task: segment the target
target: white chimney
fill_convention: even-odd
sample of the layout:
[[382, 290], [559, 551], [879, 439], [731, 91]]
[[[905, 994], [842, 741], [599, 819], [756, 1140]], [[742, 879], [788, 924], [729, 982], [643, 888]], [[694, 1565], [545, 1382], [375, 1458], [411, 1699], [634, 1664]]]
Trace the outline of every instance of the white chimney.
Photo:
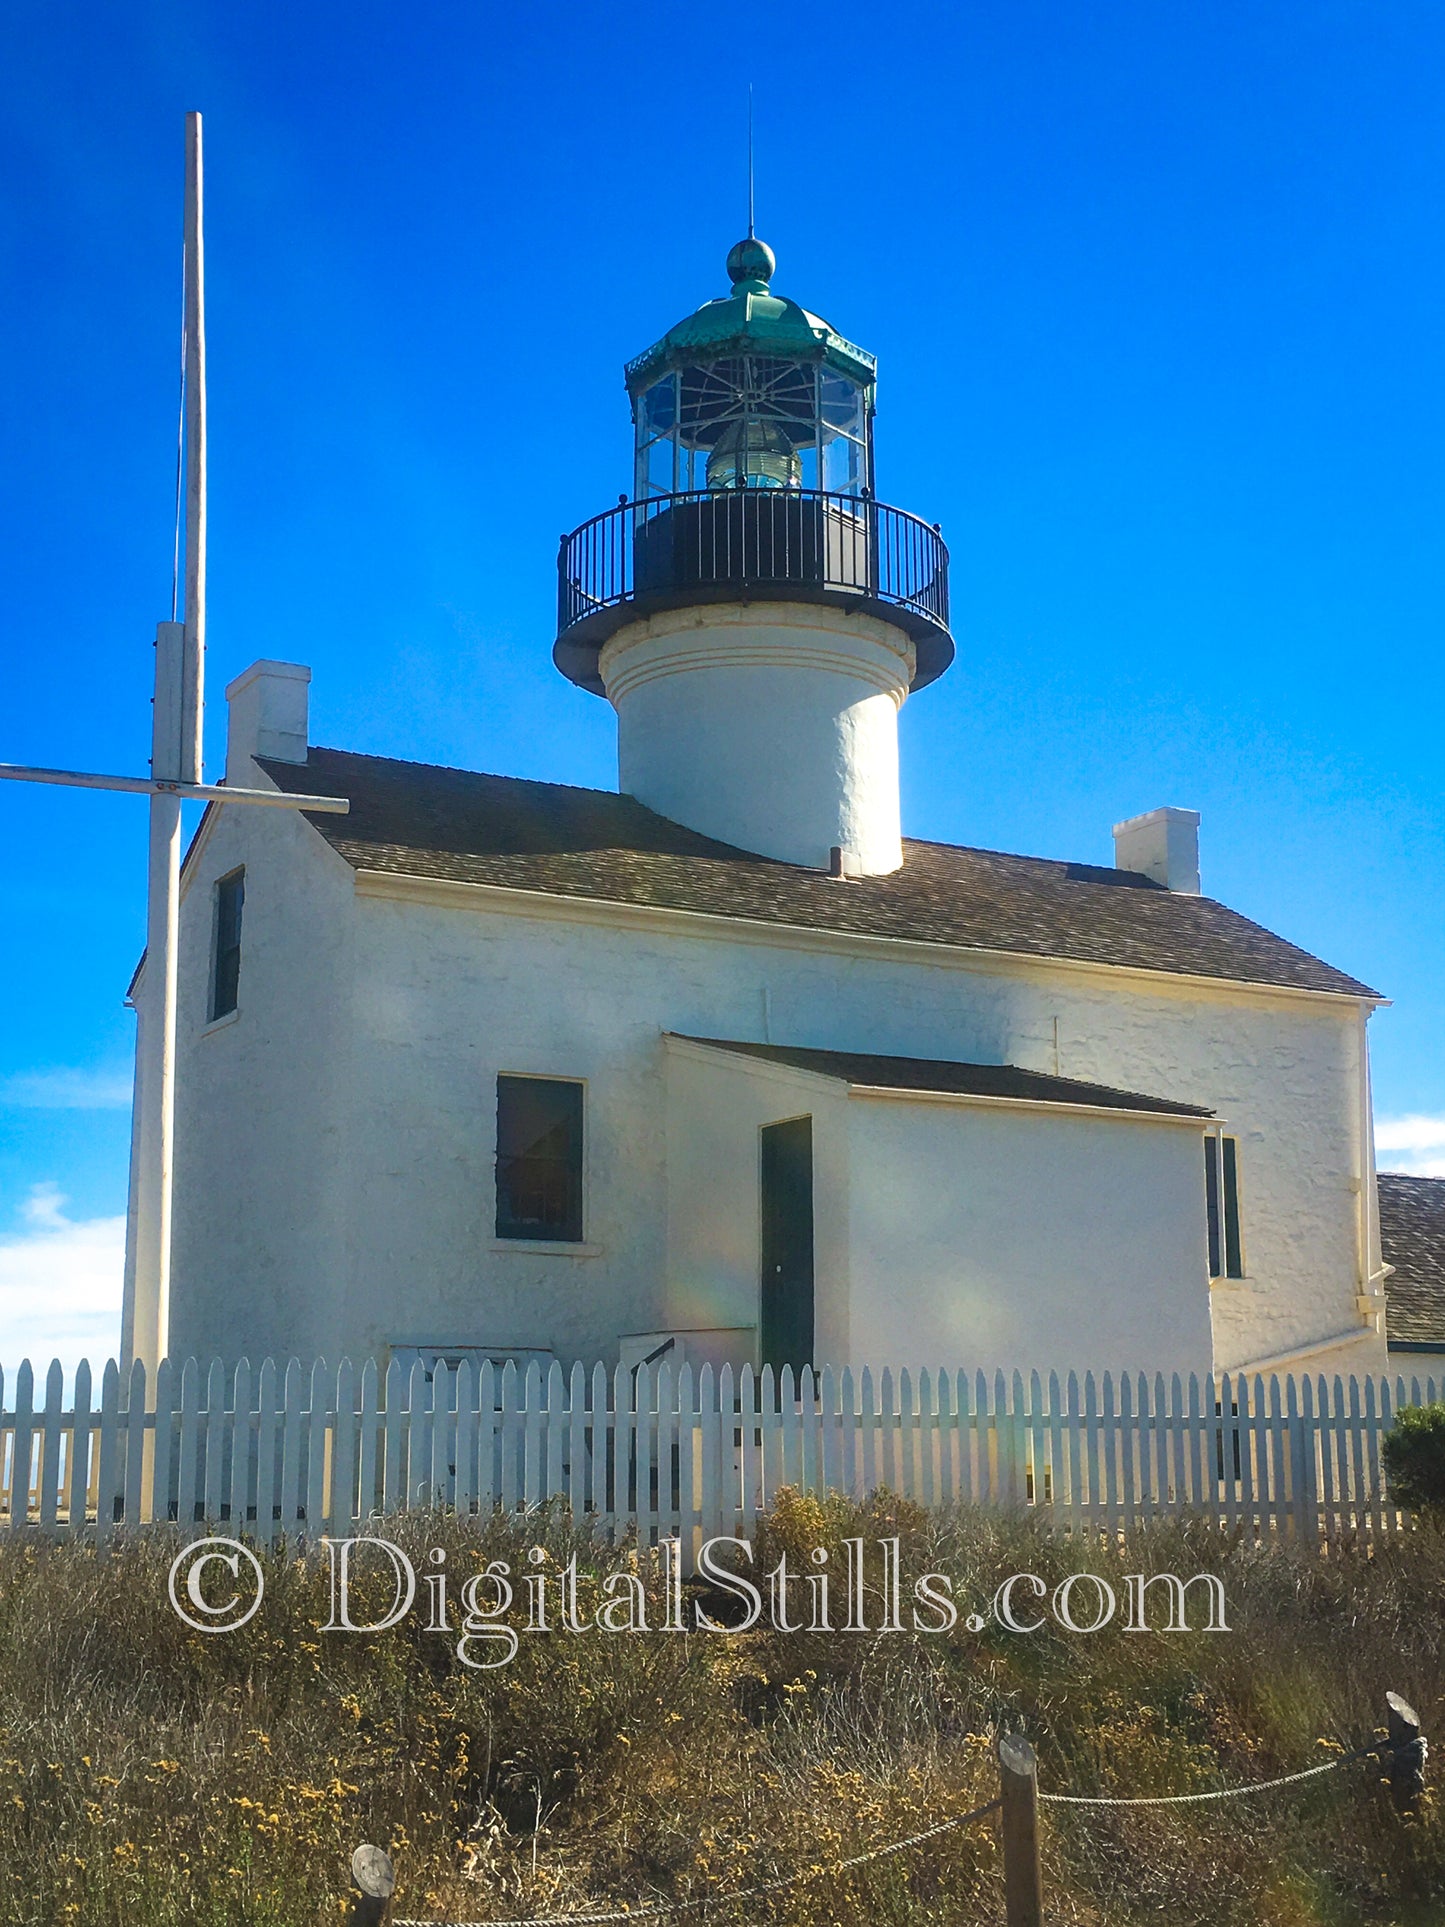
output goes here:
[[307, 759], [310, 667], [263, 659], [250, 665], [225, 690], [229, 711], [226, 775], [229, 783], [243, 787], [255, 782], [255, 773], [249, 766], [251, 758], [264, 757], [291, 763], [304, 763]]
[[1201, 894], [1198, 835], [1200, 815], [1195, 811], [1171, 807], [1161, 807], [1114, 825], [1115, 867], [1141, 873], [1175, 893]]

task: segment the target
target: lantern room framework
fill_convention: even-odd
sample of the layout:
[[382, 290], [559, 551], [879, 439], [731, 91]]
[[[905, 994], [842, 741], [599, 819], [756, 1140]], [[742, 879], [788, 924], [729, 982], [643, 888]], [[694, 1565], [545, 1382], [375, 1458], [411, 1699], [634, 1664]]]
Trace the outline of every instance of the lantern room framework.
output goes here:
[[798, 304], [770, 292], [776, 260], [768, 245], [750, 237], [730, 250], [727, 265], [731, 294], [706, 303], [626, 367], [635, 427], [634, 495], [639, 507], [655, 496], [752, 487], [806, 489], [864, 497], [872, 492], [872, 426], [876, 381], [876, 360]]
[[775, 355], [743, 354], [669, 371], [636, 397], [635, 497], [640, 506], [653, 496], [741, 488], [799, 488], [864, 497], [872, 493], [871, 390], [820, 364], [811, 366]]
[[875, 499], [873, 439], [875, 358], [796, 303], [771, 293], [775, 256], [752, 236], [732, 248], [727, 263], [731, 293], [705, 303], [625, 368], [635, 428], [633, 494], [561, 540], [556, 665], [578, 685], [603, 695], [599, 650], [622, 625], [655, 610], [762, 597], [810, 601], [881, 616], [903, 629], [915, 646], [914, 689], [943, 674], [955, 653], [949, 627], [946, 547], [936, 526]]

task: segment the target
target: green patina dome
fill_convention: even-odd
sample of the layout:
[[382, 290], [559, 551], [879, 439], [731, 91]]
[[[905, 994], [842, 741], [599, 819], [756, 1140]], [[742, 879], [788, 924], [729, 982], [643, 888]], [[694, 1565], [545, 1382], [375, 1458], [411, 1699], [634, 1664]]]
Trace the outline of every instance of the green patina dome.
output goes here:
[[776, 271], [776, 256], [767, 244], [750, 235], [747, 239], [736, 244], [729, 252], [726, 265], [729, 278], [736, 290], [747, 283], [747, 291], [767, 293], [772, 274]]
[[770, 247], [751, 236], [733, 246], [726, 261], [732, 293], [706, 302], [625, 367], [626, 386], [634, 399], [665, 372], [742, 354], [764, 355], [788, 360], [822, 362], [834, 367], [854, 382], [871, 389], [876, 377], [875, 357], [835, 332], [827, 322], [788, 299], [771, 294], [769, 285], [777, 263]]

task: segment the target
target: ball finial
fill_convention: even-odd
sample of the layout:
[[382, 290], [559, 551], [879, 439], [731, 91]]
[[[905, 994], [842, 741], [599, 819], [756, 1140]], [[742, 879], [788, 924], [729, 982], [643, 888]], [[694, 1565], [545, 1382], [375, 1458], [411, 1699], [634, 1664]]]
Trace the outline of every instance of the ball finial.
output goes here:
[[770, 247], [760, 240], [750, 236], [732, 247], [727, 258], [727, 272], [735, 288], [744, 283], [752, 283], [766, 289], [776, 268], [776, 258]]

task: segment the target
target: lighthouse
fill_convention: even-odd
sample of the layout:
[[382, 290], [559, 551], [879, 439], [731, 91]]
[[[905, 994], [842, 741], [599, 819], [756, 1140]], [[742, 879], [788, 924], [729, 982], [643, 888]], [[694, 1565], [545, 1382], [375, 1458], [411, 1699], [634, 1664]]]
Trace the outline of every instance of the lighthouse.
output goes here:
[[[729, 293], [707, 302], [627, 366], [635, 465], [623, 498], [561, 541], [556, 665], [617, 714], [620, 793], [323, 746], [310, 739], [307, 666], [263, 658], [230, 681], [227, 770], [185, 859], [179, 893], [175, 1254], [168, 1345], [177, 1358], [373, 1360], [405, 1374], [471, 1368], [639, 1367], [994, 1366], [1064, 1374], [1091, 1360], [1132, 1371], [1383, 1369], [1385, 1345], [1364, 1031], [1376, 992], [1201, 894], [1194, 813], [1167, 807], [1116, 824], [1114, 866], [900, 839], [897, 722], [902, 702], [951, 664], [947, 552], [936, 525], [878, 500], [873, 356], [773, 288], [773, 252], [750, 236], [728, 256]], [[127, 1352], [150, 1359], [158, 1324], [138, 1291], [127, 1309]]]
[[729, 294], [706, 302], [625, 367], [636, 441], [632, 493], [561, 541], [556, 666], [577, 685], [609, 700], [618, 715], [619, 787], [662, 816], [750, 853], [850, 878], [890, 874], [902, 865], [896, 718], [907, 695], [940, 676], [951, 661], [946, 548], [937, 526], [877, 500], [874, 475], [875, 359], [816, 315], [772, 291], [774, 252], [751, 235], [728, 253]]

